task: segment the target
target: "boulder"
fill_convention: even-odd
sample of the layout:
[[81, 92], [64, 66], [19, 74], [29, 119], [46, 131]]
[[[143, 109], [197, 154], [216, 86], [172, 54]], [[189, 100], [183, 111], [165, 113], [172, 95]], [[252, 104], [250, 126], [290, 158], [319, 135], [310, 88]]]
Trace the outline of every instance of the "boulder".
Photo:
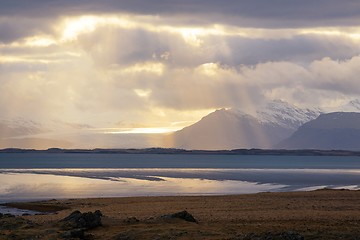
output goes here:
[[65, 232], [62, 234], [62, 238], [67, 239], [71, 239], [75, 238], [84, 239], [85, 237], [84, 230], [82, 229], [73, 229], [75, 230], [70, 230]]
[[98, 210], [97, 209], [94, 213], [92, 212], [82, 213], [79, 211], [75, 211], [65, 218], [61, 220], [63, 227], [73, 229], [77, 228], [90, 229], [95, 228], [102, 225], [101, 220], [102, 213]]
[[166, 219], [181, 219], [189, 222], [193, 222], [197, 223], [197, 220], [189, 213], [185, 210], [183, 211], [171, 214], [169, 214], [161, 216], [161, 218]]
[[126, 219], [125, 218], [125, 222], [131, 224], [137, 223], [141, 221], [139, 220], [135, 217], [130, 217]]

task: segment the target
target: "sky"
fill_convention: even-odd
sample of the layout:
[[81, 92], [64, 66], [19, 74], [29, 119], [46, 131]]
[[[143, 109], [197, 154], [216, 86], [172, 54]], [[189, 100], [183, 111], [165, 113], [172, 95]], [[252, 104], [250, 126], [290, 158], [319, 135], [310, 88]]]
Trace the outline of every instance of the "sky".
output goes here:
[[58, 122], [83, 128], [113, 129], [108, 131], [114, 133], [161, 133], [179, 129], [192, 123], [216, 109], [235, 107], [248, 112], [269, 101], [280, 99], [300, 107], [335, 107], [360, 97], [360, 2], [356, 0], [271, 0], [224, 0], [220, 1], [208, 0], [151, 0], [102, 0], [0, 0], [0, 119], [23, 119], [46, 123]]

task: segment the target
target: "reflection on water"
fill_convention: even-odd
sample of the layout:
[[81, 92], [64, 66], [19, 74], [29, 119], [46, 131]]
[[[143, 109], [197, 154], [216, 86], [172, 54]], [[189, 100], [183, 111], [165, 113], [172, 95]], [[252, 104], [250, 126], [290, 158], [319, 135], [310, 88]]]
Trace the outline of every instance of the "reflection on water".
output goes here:
[[139, 154], [93, 154], [73, 153], [69, 154], [29, 153], [20, 154], [4, 153], [0, 155], [0, 202], [36, 199], [89, 197], [135, 196], [165, 195], [230, 194], [252, 193], [267, 191], [280, 191], [311, 190], [325, 187], [358, 189], [360, 181], [360, 164], [359, 157], [326, 156], [261, 156], [239, 155]]
[[30, 215], [41, 214], [41, 212], [34, 211], [22, 209], [10, 208], [11, 207], [0, 206], [0, 213], [3, 214], [8, 214], [20, 216], [26, 214], [26, 215]]
[[337, 188], [359, 189], [360, 172], [357, 168], [352, 170], [346, 169], [234, 169], [158, 169], [151, 169], [0, 169], [0, 201], [5, 201], [58, 198], [110, 197], [131, 196], [187, 195], [212, 195], [254, 193], [268, 191], [312, 190], [326, 187]]
[[179, 195], [193, 195], [201, 194], [205, 195], [212, 194], [226, 194], [249, 193], [276, 190], [285, 186], [281, 185], [265, 184], [260, 184], [249, 182], [226, 180], [222, 181], [201, 179], [171, 178], [164, 177], [162, 181], [153, 181], [128, 178], [121, 178], [120, 181], [112, 181], [108, 180], [66, 176], [59, 176], [43, 174], [12, 173], [0, 174], [0, 200], [7, 201], [23, 199], [29, 200], [34, 199], [65, 198], [102, 197], [137, 196]]

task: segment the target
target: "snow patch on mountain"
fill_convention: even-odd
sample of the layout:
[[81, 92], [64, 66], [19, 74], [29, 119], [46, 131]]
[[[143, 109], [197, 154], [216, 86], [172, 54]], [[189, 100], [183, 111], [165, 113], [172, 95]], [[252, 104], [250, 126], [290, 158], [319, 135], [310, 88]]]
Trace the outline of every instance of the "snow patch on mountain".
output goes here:
[[[270, 102], [263, 107], [257, 110], [253, 117], [261, 124], [268, 124], [290, 129], [296, 129], [303, 124], [318, 117], [323, 111], [318, 108], [300, 108], [283, 101], [279, 100], [275, 100]], [[245, 113], [238, 109], [233, 108], [228, 110], [242, 117], [250, 114]]]
[[284, 127], [292, 129], [296, 129], [303, 124], [318, 117], [322, 112], [320, 109], [300, 108], [280, 100], [276, 100], [278, 101], [273, 101], [267, 104], [266, 108], [257, 111], [257, 117], [261, 122], [266, 123], [270, 123]]

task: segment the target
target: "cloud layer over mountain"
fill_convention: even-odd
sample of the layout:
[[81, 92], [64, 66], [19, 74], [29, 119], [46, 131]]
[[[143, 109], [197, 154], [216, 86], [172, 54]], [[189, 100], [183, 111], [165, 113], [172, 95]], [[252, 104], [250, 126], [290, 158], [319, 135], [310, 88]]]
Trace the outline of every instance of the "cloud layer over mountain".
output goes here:
[[165, 1], [161, 0], [147, 1], [134, 0], [116, 1], [111, 0], [97, 1], [42, 0], [10, 1], [0, 0], [0, 110], [2, 119], [23, 118], [49, 122], [55, 119], [71, 123], [88, 124], [97, 128], [155, 128], [178, 129], [198, 120], [203, 116], [216, 109], [234, 107], [253, 112], [265, 103], [278, 98], [301, 107], [336, 107], [360, 96], [360, 86], [357, 79], [360, 74], [360, 7], [357, 1], [346, 0], [294, 1], [277, 0], [273, 1], [256, 0], [252, 1]]

